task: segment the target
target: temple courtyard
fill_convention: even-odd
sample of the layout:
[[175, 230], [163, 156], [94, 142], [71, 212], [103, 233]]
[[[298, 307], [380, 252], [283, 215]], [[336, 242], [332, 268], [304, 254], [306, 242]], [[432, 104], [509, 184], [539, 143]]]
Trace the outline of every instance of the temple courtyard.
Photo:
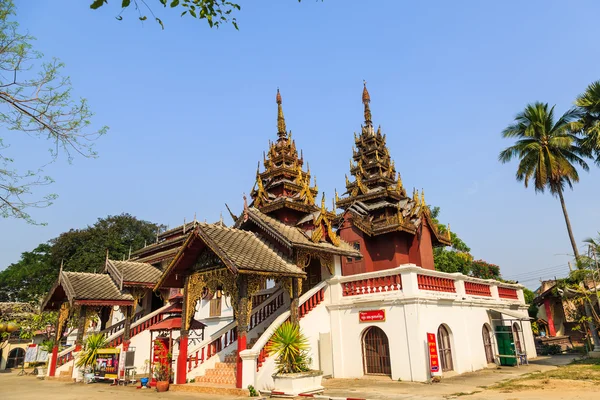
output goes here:
[[[511, 367], [484, 370], [444, 379], [442, 383], [430, 384], [391, 381], [390, 379], [329, 379], [324, 381], [325, 391], [324, 398], [339, 399], [370, 399], [375, 400], [408, 399], [443, 399], [462, 398], [476, 400], [481, 399], [510, 400], [542, 399], [546, 400], [579, 398], [583, 400], [597, 398], [597, 393], [600, 383], [600, 364], [589, 361], [577, 361], [571, 356], [553, 356], [551, 357], [540, 357], [529, 365], [517, 368]], [[231, 400], [248, 399], [243, 397], [187, 392], [175, 392], [157, 393], [153, 390], [140, 390], [133, 386], [123, 387], [112, 387], [107, 384], [76, 384], [51, 380], [41, 380], [33, 376], [19, 376], [17, 371], [0, 374], [0, 399], [5, 400], [27, 400], [31, 399], [58, 400], [73, 400], [77, 399], [102, 400], [113, 398], [132, 400], [153, 398], [178, 400], [197, 399]]]

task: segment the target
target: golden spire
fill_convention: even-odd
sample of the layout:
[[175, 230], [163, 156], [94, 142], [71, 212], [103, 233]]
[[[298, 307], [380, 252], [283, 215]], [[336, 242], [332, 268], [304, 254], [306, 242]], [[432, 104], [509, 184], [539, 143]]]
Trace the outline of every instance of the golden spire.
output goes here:
[[340, 199], [336, 188], [335, 190], [335, 203], [339, 202]]
[[419, 199], [418, 192], [415, 187], [414, 189], [413, 187], [413, 200], [416, 204], [417, 206], [419, 203]]
[[277, 120], [278, 136], [281, 138], [285, 137], [286, 133], [286, 126], [283, 112], [282, 107], [282, 99], [278, 88], [277, 90], [276, 101], [278, 105], [278, 115]]
[[321, 203], [321, 212], [324, 213], [326, 212], [325, 201], [325, 193], [323, 192]]
[[397, 174], [397, 178], [396, 191], [399, 195], [401, 193], [402, 189], [402, 182], [401, 177], [399, 171]]
[[422, 188], [421, 195], [421, 206], [424, 207], [426, 206], [424, 191]]
[[364, 87], [362, 97], [362, 101], [364, 105], [364, 113], [365, 123], [367, 126], [371, 126], [371, 113], [369, 105], [370, 101], [370, 96], [366, 87], [366, 81], [363, 81], [364, 85]]
[[448, 223], [447, 228], [447, 235], [450, 240], [451, 240], [451, 236], [450, 223]]
[[317, 183], [316, 174], [313, 178], [314, 182], [314, 190], [318, 191], [318, 187]]
[[345, 175], [346, 187], [349, 186], [350, 182], [348, 178], [347, 174]]

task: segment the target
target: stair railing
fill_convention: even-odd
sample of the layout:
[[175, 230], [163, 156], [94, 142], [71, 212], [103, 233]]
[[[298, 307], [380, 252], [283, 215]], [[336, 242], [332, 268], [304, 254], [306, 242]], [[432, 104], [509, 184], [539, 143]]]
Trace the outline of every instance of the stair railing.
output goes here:
[[[188, 372], [202, 364], [215, 355], [228, 347], [237, 340], [237, 321], [234, 320], [213, 334], [211, 337], [204, 340], [192, 349], [188, 351], [187, 359], [188, 367]], [[285, 304], [283, 288], [277, 288], [261, 303], [254, 307], [250, 316], [249, 327], [248, 331], [251, 331], [274, 314], [278, 310]]]

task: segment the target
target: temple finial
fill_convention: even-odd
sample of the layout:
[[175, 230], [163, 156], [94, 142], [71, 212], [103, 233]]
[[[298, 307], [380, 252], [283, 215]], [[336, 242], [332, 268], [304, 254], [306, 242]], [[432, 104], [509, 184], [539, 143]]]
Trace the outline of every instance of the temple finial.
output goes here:
[[63, 269], [64, 259], [65, 258], [61, 259], [60, 269], [59, 274], [59, 276], [61, 272], [62, 274]]
[[236, 223], [238, 219], [238, 217], [234, 214], [233, 214], [231, 210], [227, 204], [226, 202], [225, 204], [227, 209], [230, 215], [233, 220], [234, 223]]
[[366, 86], [366, 82], [367, 81], [363, 80], [364, 86], [362, 96], [362, 101], [364, 105], [364, 113], [365, 123], [367, 127], [371, 127], [372, 125], [371, 117], [371, 113], [369, 105], [370, 101], [370, 96]]
[[426, 205], [424, 191], [422, 188], [421, 195], [421, 206], [425, 207]]
[[325, 193], [324, 191], [322, 195], [321, 206], [321, 210], [323, 213], [326, 212], [325, 201]]
[[186, 219], [184, 216], [183, 227], [183, 234], [185, 234], [186, 230]]
[[244, 192], [243, 197], [244, 204], [243, 213], [243, 218], [244, 222], [248, 220], [248, 206], [246, 194]]
[[283, 112], [282, 107], [282, 100], [278, 87], [277, 91], [276, 100], [278, 107], [277, 127], [278, 129], [278, 135], [282, 140], [286, 135], [286, 126]]

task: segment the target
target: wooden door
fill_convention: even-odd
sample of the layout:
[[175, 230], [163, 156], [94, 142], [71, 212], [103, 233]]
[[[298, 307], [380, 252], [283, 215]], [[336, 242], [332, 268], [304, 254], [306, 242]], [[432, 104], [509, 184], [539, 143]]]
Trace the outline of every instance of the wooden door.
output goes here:
[[442, 371], [444, 372], [453, 370], [453, 365], [451, 345], [450, 337], [449, 333], [447, 329], [444, 325], [440, 325], [438, 332], [438, 346], [439, 356], [441, 361]]
[[380, 328], [374, 327], [368, 328], [363, 337], [363, 353], [364, 373], [369, 374], [386, 375], [391, 376], [391, 367], [388, 338]]
[[493, 345], [492, 343], [490, 330], [487, 325], [484, 325], [482, 331], [483, 340], [486, 358], [488, 364], [493, 363], [494, 363]]

